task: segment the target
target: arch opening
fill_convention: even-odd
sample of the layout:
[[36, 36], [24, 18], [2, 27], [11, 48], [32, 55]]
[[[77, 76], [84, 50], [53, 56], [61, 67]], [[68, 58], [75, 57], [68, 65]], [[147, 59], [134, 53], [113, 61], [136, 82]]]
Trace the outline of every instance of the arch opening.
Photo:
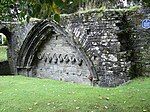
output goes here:
[[8, 47], [8, 42], [9, 42], [11, 37], [11, 33], [7, 27], [4, 27], [0, 29], [0, 50], [1, 48], [0, 52], [1, 50], [0, 55], [1, 53], [0, 58], [1, 56], [0, 61], [7, 61], [8, 60], [8, 56], [7, 53], [8, 55], [7, 51]]
[[9, 48], [8, 43], [11, 37], [11, 33], [7, 27], [2, 27], [0, 30], [0, 75], [9, 75], [13, 74], [11, 70], [9, 61], [8, 46]]

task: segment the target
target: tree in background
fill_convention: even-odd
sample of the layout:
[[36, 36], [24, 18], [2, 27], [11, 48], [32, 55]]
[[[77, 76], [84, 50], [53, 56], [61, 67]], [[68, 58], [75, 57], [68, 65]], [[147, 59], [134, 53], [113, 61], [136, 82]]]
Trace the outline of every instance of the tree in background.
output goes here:
[[[59, 15], [62, 11], [63, 8], [64, 10], [68, 3], [67, 0], [0, 0], [0, 20], [3, 21], [11, 21], [13, 17], [13, 20], [29, 20], [30, 17], [34, 17], [42, 19], [51, 18], [55, 19], [57, 22], [59, 19]], [[69, 0], [70, 2], [73, 0]]]
[[[59, 15], [62, 13], [71, 13], [76, 12], [79, 8], [80, 7], [86, 7], [83, 5], [92, 5], [94, 4], [99, 6], [99, 7], [103, 5], [108, 2], [113, 3], [117, 1], [115, 0], [0, 0], [0, 20], [3, 21], [9, 21], [16, 20], [14, 21], [21, 20], [19, 21], [26, 20], [28, 21], [30, 17], [33, 17], [41, 19], [49, 19], [51, 18], [57, 20], [55, 21], [59, 21], [60, 17]], [[142, 0], [145, 6], [150, 6], [150, 0]], [[132, 0], [135, 1], [141, 1], [139, 0]]]

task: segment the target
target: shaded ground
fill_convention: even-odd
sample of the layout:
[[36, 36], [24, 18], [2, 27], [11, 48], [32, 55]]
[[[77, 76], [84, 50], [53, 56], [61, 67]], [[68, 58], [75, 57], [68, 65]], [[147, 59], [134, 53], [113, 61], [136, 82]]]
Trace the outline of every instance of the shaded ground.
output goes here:
[[0, 112], [149, 112], [150, 110], [150, 78], [141, 78], [133, 80], [132, 82], [126, 85], [121, 86], [114, 88], [104, 88], [94, 87], [77, 84], [62, 82], [46, 79], [31, 78], [27, 77], [19, 76], [8, 76], [2, 77], [1, 75], [0, 80]]
[[10, 70], [10, 68], [7, 58], [7, 46], [0, 46], [0, 75], [8, 75], [12, 74]]

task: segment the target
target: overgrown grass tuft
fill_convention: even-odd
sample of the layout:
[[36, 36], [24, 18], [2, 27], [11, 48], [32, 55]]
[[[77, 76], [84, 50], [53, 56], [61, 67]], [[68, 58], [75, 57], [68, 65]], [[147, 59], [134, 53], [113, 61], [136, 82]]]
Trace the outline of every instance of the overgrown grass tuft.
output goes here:
[[7, 59], [7, 46], [0, 46], [0, 62], [8, 60]]
[[4, 77], [0, 77], [0, 112], [149, 112], [150, 110], [150, 78], [141, 78], [133, 80], [132, 82], [126, 85], [121, 86], [114, 88], [106, 88], [94, 87], [77, 84], [62, 82], [52, 80], [48, 79], [44, 79], [32, 78], [20, 76], [6, 76]]

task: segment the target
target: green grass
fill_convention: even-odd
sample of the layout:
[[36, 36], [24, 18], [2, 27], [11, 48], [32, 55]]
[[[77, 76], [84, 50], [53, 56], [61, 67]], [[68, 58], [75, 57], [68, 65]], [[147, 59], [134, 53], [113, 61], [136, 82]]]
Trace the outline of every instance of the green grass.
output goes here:
[[48, 79], [44, 79], [32, 78], [20, 76], [8, 76], [2, 77], [1, 75], [0, 80], [0, 112], [149, 112], [150, 110], [150, 78], [139, 78], [134, 80], [128, 84], [114, 88], [106, 88], [94, 87], [77, 84], [62, 82], [52, 80]]
[[2, 61], [6, 61], [7, 59], [7, 46], [0, 46], [0, 63]]

